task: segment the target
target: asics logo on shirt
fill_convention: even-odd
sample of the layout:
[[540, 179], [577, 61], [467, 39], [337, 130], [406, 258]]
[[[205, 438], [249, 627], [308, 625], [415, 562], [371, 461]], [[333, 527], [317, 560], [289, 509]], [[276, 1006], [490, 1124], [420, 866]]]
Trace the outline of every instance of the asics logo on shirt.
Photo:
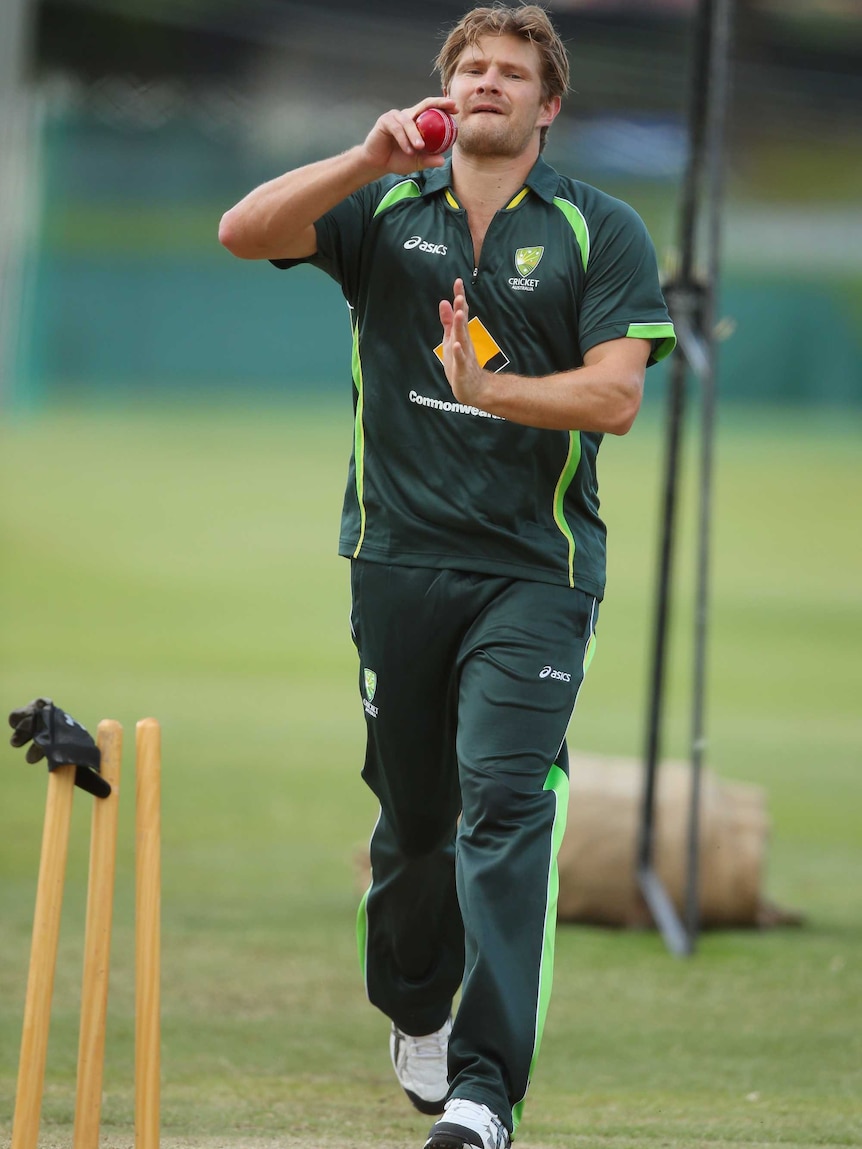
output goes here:
[[538, 677], [542, 679], [549, 678], [565, 682], [571, 682], [571, 674], [569, 673], [553, 669], [550, 665], [545, 665], [539, 673]]
[[421, 236], [415, 235], [404, 242], [403, 247], [407, 250], [415, 249], [432, 254], [441, 255], [446, 255], [448, 250], [446, 245], [433, 243], [423, 240]]

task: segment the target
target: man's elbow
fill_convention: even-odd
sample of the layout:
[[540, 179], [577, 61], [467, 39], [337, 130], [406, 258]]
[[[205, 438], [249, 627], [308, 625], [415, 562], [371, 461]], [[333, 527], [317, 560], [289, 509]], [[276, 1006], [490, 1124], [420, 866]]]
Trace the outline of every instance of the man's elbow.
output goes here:
[[221, 216], [218, 231], [218, 239], [222, 246], [235, 256], [242, 259], [252, 259], [259, 258], [257, 251], [252, 249], [245, 231], [235, 214], [235, 209], [230, 209]]
[[241, 231], [237, 228], [231, 209], [223, 214], [220, 220], [218, 230], [218, 237], [220, 244], [228, 250], [231, 254], [240, 255], [241, 245]]
[[640, 408], [643, 391], [643, 379], [637, 379], [622, 385], [609, 420], [609, 424], [606, 429], [608, 433], [620, 436], [627, 434], [633, 426]]

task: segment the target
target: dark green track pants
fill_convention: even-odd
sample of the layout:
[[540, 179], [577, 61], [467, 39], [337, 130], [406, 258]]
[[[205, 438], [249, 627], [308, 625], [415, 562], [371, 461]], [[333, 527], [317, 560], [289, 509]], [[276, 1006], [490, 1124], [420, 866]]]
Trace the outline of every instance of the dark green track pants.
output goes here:
[[360, 688], [367, 724], [367, 749], [363, 777], [380, 801], [381, 811], [371, 842], [372, 881], [359, 909], [358, 935], [369, 999], [408, 1034], [421, 1035], [442, 1027], [460, 984], [463, 990], [449, 1046], [450, 1094], [488, 1105], [511, 1130], [516, 1125], [538, 1051], [551, 987], [557, 891], [556, 857], [566, 821], [568, 769], [564, 737], [592, 651], [598, 605], [594, 598], [576, 589], [487, 575], [353, 561], [351, 625], [360, 657]]

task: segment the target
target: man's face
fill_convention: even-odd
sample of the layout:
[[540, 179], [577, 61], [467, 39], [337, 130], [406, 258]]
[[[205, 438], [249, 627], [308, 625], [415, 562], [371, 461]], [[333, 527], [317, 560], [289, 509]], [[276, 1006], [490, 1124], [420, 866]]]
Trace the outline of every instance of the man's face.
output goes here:
[[531, 42], [512, 35], [490, 35], [480, 38], [476, 45], [467, 46], [460, 56], [450, 81], [448, 93], [458, 103], [458, 146], [465, 154], [514, 157], [523, 154], [534, 142], [537, 148], [540, 128], [551, 123], [560, 109], [560, 97], [543, 98], [539, 51]]

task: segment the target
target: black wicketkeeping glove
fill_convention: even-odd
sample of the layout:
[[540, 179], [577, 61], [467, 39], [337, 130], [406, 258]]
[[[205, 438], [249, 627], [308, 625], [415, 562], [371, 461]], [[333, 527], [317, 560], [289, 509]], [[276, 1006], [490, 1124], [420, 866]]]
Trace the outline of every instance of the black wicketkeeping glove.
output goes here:
[[49, 772], [61, 766], [72, 764], [76, 766], [75, 784], [98, 798], [106, 798], [111, 792], [111, 785], [100, 775], [101, 757], [99, 749], [86, 729], [49, 699], [37, 698], [25, 706], [10, 713], [8, 721], [14, 731], [10, 740], [12, 747], [20, 747], [33, 740], [26, 754], [26, 762], [35, 763], [47, 757]]

